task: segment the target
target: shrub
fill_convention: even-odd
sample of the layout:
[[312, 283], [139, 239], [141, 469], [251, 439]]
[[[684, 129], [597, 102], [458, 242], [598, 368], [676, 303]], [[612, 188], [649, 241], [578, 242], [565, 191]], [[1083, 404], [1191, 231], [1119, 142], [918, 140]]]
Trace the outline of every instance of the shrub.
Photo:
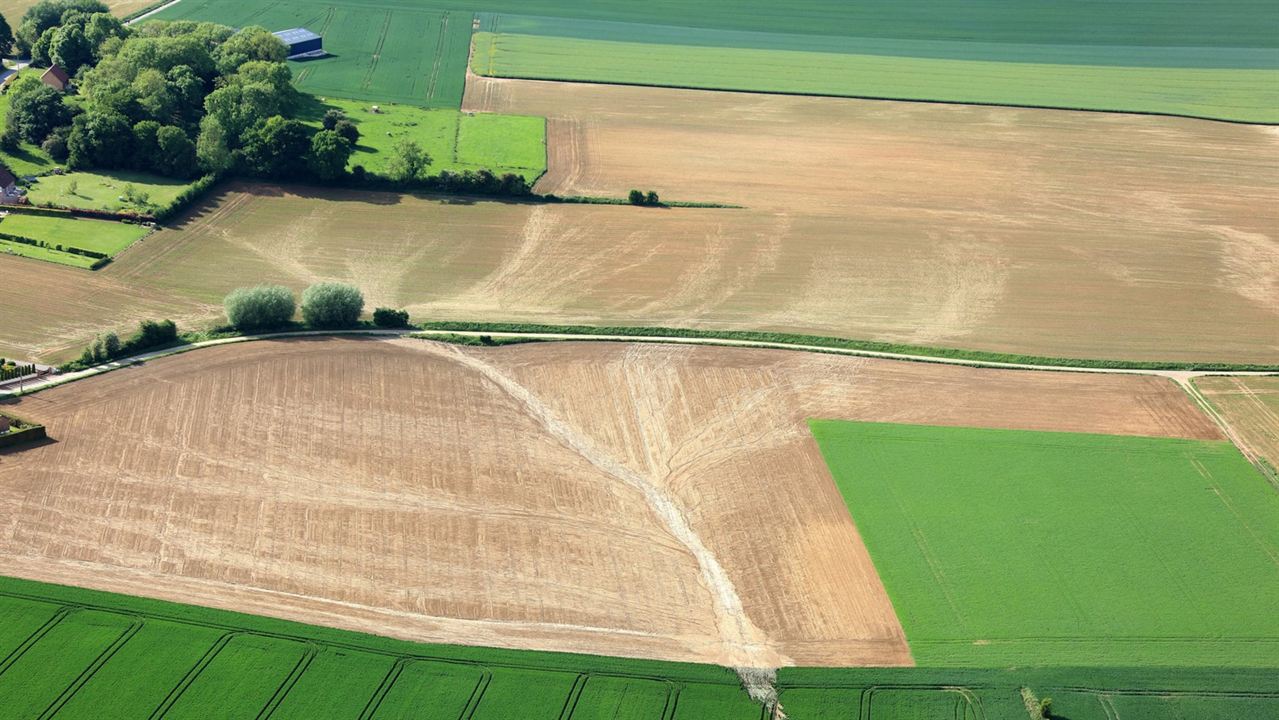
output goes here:
[[633, 205], [644, 205], [645, 197], [643, 192], [637, 189], [631, 189], [628, 195], [628, 201]]
[[125, 343], [125, 349], [129, 352], [135, 352], [167, 344], [177, 340], [177, 331], [176, 324], [171, 320], [166, 319], [161, 321], [145, 320], [140, 322], [138, 332]]
[[296, 307], [294, 296], [288, 288], [276, 285], [260, 285], [260, 286], [236, 289], [224, 298], [224, 307], [229, 323], [238, 329], [247, 330], [272, 328], [284, 325], [293, 317]]
[[375, 309], [373, 316], [373, 321], [376, 326], [384, 328], [404, 328], [409, 327], [409, 313], [405, 310], [399, 310], [388, 308], [380, 307]]
[[363, 309], [364, 299], [359, 289], [342, 283], [331, 282], [311, 285], [302, 295], [302, 312], [305, 323], [316, 328], [340, 328], [355, 325], [358, 321]]
[[660, 203], [659, 195], [655, 191], [649, 190], [644, 199], [644, 204], [651, 206], [658, 206]]

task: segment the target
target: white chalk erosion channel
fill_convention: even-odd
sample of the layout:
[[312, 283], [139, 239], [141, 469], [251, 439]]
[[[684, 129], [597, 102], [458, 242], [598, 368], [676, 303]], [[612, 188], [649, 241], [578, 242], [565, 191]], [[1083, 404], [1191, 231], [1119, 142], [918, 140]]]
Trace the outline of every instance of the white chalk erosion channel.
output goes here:
[[701, 575], [711, 595], [726, 664], [739, 668], [739, 673], [755, 700], [775, 702], [775, 691], [772, 685], [773, 670], [785, 661], [770, 647], [765, 635], [746, 615], [735, 586], [717, 559], [690, 525], [674, 499], [651, 478], [624, 465], [588, 437], [560, 419], [553, 410], [527, 388], [489, 364], [454, 347], [423, 345], [428, 352], [444, 357], [481, 375], [523, 406], [530, 415], [554, 437], [606, 474], [641, 492], [650, 508], [671, 534], [687, 548], [697, 561]]

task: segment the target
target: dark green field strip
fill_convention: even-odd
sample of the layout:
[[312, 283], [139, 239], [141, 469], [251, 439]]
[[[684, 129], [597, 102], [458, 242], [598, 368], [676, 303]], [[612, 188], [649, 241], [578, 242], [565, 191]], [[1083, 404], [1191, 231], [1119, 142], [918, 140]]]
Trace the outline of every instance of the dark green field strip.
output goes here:
[[[1179, 47], [1279, 48], [1279, 6], [1269, 0], [1136, 0], [1118, 3], [1111, 0], [1075, 0], [1071, 2], [1018, 2], [1010, 0], [861, 0], [852, 3], [839, 0], [704, 0], [694, 3], [678, 0], [638, 3], [621, 0], [345, 0], [310, 5], [347, 7], [372, 12], [385, 9], [460, 10], [732, 30], [887, 38], [1043, 44], [1136, 45]], [[260, 21], [271, 16], [252, 9], [277, 5], [248, 0], [183, 0], [156, 16], [161, 19], [208, 19], [235, 25], [247, 17]]]
[[19, 651], [34, 634], [57, 619], [62, 607], [54, 603], [20, 599], [0, 598], [0, 674], [6, 669], [11, 654]]
[[737, 689], [723, 686], [700, 684], [686, 684], [681, 687], [675, 700], [675, 719], [680, 720], [695, 720], [702, 718], [709, 720], [767, 720], [767, 715], [762, 707], [749, 699], [746, 694]]
[[[93, 676], [62, 708], [57, 715], [58, 720], [92, 720], [103, 717], [127, 717], [146, 718], [163, 703], [173, 688], [177, 686], [205, 652], [224, 632], [220, 630], [150, 619]], [[148, 682], [138, 682], [138, 678], [146, 678]]]
[[260, 636], [246, 633], [232, 637], [211, 662], [207, 664], [162, 716], [167, 720], [206, 720], [256, 717], [271, 701], [300, 664], [306, 661], [311, 648], [302, 642]]
[[480, 31], [511, 34], [710, 48], [733, 48], [875, 55], [943, 59], [1100, 66], [1265, 69], [1279, 68], [1279, 48], [1233, 47], [1070, 44], [1036, 44], [963, 40], [920, 40], [828, 34], [823, 35], [714, 29], [642, 23], [511, 14], [478, 13]]
[[660, 681], [600, 676], [592, 676], [586, 682], [571, 714], [572, 720], [655, 720], [667, 718], [666, 712], [671, 699], [672, 685]]
[[471, 720], [505, 720], [510, 707], [520, 707], [529, 717], [546, 718], [560, 718], [568, 705], [580, 676], [576, 673], [505, 669], [494, 669], [491, 679]]
[[362, 717], [378, 720], [400, 720], [420, 716], [422, 708], [430, 708], [429, 717], [460, 718], [488, 683], [488, 673], [482, 667], [416, 660], [405, 663], [390, 688], [371, 711]]
[[6, 716], [17, 718], [38, 718], [56, 710], [91, 678], [93, 674], [140, 626], [137, 618], [120, 613], [73, 609], [64, 616], [0, 674], [0, 697]]
[[271, 715], [272, 720], [311, 720], [322, 717], [360, 718], [368, 706], [373, 693], [387, 676], [396, 661], [391, 656], [341, 649], [327, 648], [317, 655]]

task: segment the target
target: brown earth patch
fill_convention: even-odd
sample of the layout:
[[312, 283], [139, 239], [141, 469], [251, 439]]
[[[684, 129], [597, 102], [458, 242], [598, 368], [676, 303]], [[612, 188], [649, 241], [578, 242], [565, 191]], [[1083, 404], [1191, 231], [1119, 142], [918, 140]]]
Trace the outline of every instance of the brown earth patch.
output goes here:
[[1170, 381], [1150, 377], [981, 370], [779, 351], [612, 343], [560, 343], [489, 350], [462, 349], [421, 341], [346, 340], [262, 342], [202, 349], [23, 398], [15, 410], [47, 425], [55, 443], [0, 457], [0, 553], [7, 573], [424, 640], [742, 664], [894, 665], [911, 663], [900, 624], [806, 426], [811, 417], [1217, 438], [1215, 429]]

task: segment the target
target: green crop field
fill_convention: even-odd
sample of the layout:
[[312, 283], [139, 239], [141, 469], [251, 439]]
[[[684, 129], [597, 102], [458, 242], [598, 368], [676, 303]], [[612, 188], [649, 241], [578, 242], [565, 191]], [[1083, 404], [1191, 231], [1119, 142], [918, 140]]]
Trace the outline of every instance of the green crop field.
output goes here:
[[1251, 0], [1230, 0], [1210, 4], [1177, 0], [1120, 3], [1091, 0], [1072, 4], [871, 0], [857, 3], [805, 0], [796, 3], [728, 2], [638, 4], [621, 2], [481, 0], [373, 0], [309, 5], [294, 0], [265, 6], [245, 0], [186, 0], [161, 12], [158, 18], [214, 20], [240, 26], [257, 23], [273, 30], [302, 25], [322, 33], [334, 58], [295, 64], [299, 88], [355, 98], [455, 107], [460, 101], [472, 18], [497, 35], [480, 34], [473, 66], [477, 72], [504, 76], [728, 89], [1170, 113], [1255, 122], [1279, 122], [1279, 32], [1279, 5]]
[[476, 73], [491, 76], [785, 93], [1161, 113], [1252, 122], [1279, 122], [1279, 69], [1256, 69], [1060, 64], [727, 47], [713, 47], [477, 32], [472, 67]]
[[720, 667], [639, 660], [413, 643], [265, 618], [0, 577], [0, 718], [56, 717], [77, 720], [150, 717], [181, 718], [423, 718], [493, 720], [516, 717], [528, 720], [643, 718], [697, 720], [760, 720], [764, 709], [749, 699], [734, 672]]
[[[719, 667], [618, 658], [414, 643], [242, 614], [0, 577], [0, 717], [105, 720], [116, 718], [389, 718], [497, 720], [764, 720], [767, 711], [749, 699], [732, 672]], [[1272, 717], [1279, 708], [1270, 669], [1071, 669], [783, 668], [776, 684], [787, 715], [795, 720], [910, 719], [1025, 720], [1020, 687], [1054, 699], [1058, 716], [1081, 720]]]
[[821, 421], [810, 424], [896, 609], [917, 662], [923, 665], [1154, 665], [1279, 667], [1279, 515], [1279, 495], [1228, 442]]
[[146, 235], [149, 228], [134, 224], [70, 217], [62, 217], [14, 212], [4, 217], [0, 222], [0, 233], [12, 234], [62, 245], [114, 255]]
[[523, 175], [531, 184], [546, 170], [546, 129], [544, 117], [464, 113], [454, 109], [427, 109], [411, 105], [380, 105], [378, 114], [371, 111], [373, 103], [342, 99], [309, 97], [301, 116], [317, 128], [325, 110], [340, 109], [356, 124], [362, 134], [349, 166], [361, 165], [375, 173], [385, 169], [395, 142], [408, 138], [421, 145], [433, 158], [430, 172], [488, 169], [499, 175], [508, 172]]
[[187, 0], [170, 7], [156, 17], [166, 20], [209, 20], [237, 27], [259, 25], [273, 31], [303, 26], [323, 35], [328, 57], [291, 63], [297, 87], [313, 93], [382, 102], [397, 102], [432, 107], [459, 107], [464, 89], [466, 60], [472, 28], [472, 13], [455, 13], [438, 4], [337, 2], [323, 3], [292, 1], [266, 3], [225, 0]]

